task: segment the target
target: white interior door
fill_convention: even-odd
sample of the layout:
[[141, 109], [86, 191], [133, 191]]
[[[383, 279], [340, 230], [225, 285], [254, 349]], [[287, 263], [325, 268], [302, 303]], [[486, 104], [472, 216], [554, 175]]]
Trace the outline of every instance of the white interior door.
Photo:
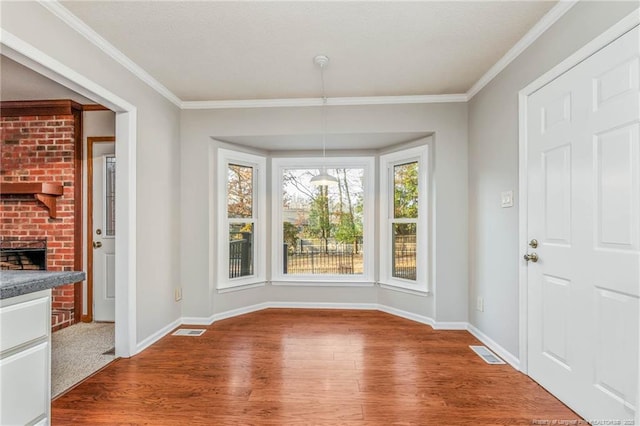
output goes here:
[[528, 374], [586, 419], [606, 419], [633, 420], [637, 411], [640, 272], [640, 147], [639, 32], [638, 26], [530, 96], [527, 105], [528, 239], [537, 239], [538, 247], [529, 247], [529, 254], [536, 253], [539, 260], [528, 262]]
[[111, 142], [95, 142], [93, 146], [93, 189], [92, 193], [93, 199], [93, 321], [115, 321], [115, 235], [116, 230], [115, 217], [115, 144]]

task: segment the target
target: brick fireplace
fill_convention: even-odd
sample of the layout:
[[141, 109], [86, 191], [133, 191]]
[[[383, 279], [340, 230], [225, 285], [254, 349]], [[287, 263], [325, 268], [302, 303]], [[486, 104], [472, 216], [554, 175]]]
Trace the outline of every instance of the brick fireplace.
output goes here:
[[[33, 102], [3, 102], [0, 111], [1, 145], [0, 174], [0, 235], [11, 240], [14, 248], [35, 240], [46, 241], [46, 269], [53, 271], [82, 270], [81, 137], [81, 106], [71, 101], [37, 101]], [[55, 331], [79, 321], [82, 313], [81, 284], [70, 284], [52, 290], [52, 330]], [[45, 189], [52, 187], [56, 192]], [[39, 188], [32, 191], [28, 188]]]

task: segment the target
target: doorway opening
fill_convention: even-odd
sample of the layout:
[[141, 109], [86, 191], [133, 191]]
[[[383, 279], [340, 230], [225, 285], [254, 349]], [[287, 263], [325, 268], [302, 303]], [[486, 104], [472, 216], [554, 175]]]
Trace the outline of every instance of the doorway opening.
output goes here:
[[115, 240], [116, 251], [115, 256], [115, 292], [117, 296], [115, 303], [115, 356], [120, 357], [129, 357], [137, 352], [136, 325], [136, 205], [136, 163], [137, 111], [136, 107], [105, 88], [9, 32], [4, 31], [0, 43], [3, 55], [44, 77], [115, 112], [115, 136], [118, 141], [116, 152], [119, 167], [116, 171], [116, 180], [120, 183], [115, 205], [115, 215], [119, 228], [119, 236]]

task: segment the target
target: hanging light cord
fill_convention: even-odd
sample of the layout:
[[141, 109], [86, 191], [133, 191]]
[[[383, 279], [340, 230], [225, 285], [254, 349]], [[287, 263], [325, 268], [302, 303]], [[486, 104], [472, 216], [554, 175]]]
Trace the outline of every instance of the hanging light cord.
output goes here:
[[326, 107], [327, 103], [327, 98], [325, 90], [324, 68], [327, 64], [329, 60], [327, 56], [321, 55], [314, 57], [314, 63], [320, 66], [322, 99], [321, 109], [322, 145], [322, 164], [321, 171], [317, 176], [312, 177], [311, 182], [312, 184], [320, 186], [325, 186], [338, 184], [338, 179], [332, 176], [327, 173], [325, 161], [326, 157], [326, 144], [327, 122], [327, 111]]
[[327, 116], [326, 110], [327, 98], [325, 92], [324, 68], [324, 63], [320, 65], [321, 77], [321, 82], [322, 104], [322, 131], [323, 153], [323, 159], [326, 155], [326, 114]]

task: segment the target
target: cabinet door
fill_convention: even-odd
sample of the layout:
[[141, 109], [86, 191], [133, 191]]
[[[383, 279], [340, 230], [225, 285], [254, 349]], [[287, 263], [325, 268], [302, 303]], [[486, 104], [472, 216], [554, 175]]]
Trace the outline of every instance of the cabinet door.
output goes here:
[[10, 350], [18, 346], [32, 342], [38, 339], [46, 339], [50, 332], [50, 298], [47, 294], [46, 296], [24, 302], [1, 307], [0, 310], [0, 353]]
[[48, 413], [49, 402], [49, 342], [45, 341], [35, 346], [0, 360], [0, 378], [2, 376], [0, 392], [0, 405], [2, 409], [0, 413], [0, 425], [18, 425], [34, 423], [46, 417]]

